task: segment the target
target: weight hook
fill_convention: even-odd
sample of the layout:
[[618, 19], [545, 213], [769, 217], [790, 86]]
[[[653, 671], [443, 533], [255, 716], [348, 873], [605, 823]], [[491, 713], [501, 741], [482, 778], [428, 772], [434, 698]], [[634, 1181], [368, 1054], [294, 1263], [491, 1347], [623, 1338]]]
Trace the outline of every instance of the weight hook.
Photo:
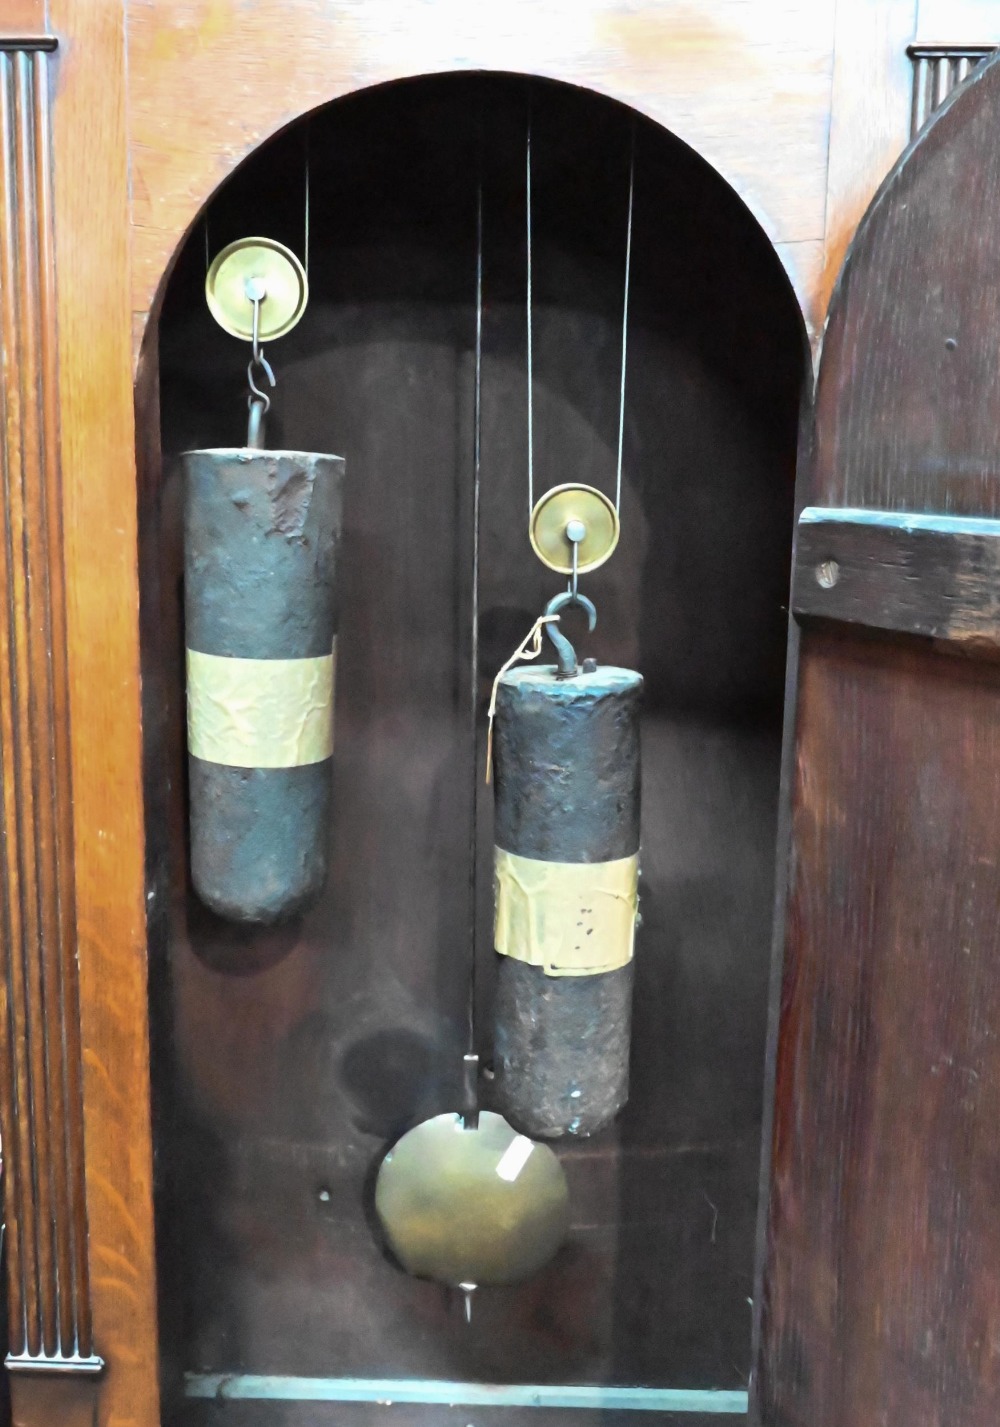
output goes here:
[[252, 335], [252, 354], [247, 370], [247, 377], [250, 390], [248, 404], [252, 407], [255, 401], [263, 404], [262, 416], [270, 409], [270, 398], [266, 391], [259, 389], [254, 378], [254, 367], [262, 371], [269, 385], [273, 389], [276, 385], [276, 380], [270, 364], [265, 356], [259, 340], [259, 325], [260, 305], [266, 295], [266, 289], [260, 279], [247, 279], [246, 291], [253, 308]]
[[[555, 648], [557, 656], [557, 678], [568, 678], [578, 673], [578, 664], [574, 647], [561, 631], [555, 623], [546, 623], [545, 631]], [[596, 626], [597, 615], [595, 606], [587, 597], [574, 590], [570, 589], [553, 597], [546, 606], [545, 612], [547, 616], [559, 615], [561, 611], [571, 605], [575, 605], [585, 610], [588, 620], [588, 631], [592, 632]]]
[[259, 400], [265, 403], [265, 411], [270, 405], [270, 398], [266, 391], [259, 389], [254, 379], [254, 368], [256, 364], [264, 373], [270, 386], [274, 389], [276, 382], [273, 371], [268, 361], [261, 352], [257, 358], [251, 359], [247, 369], [247, 378], [250, 389], [249, 401]]

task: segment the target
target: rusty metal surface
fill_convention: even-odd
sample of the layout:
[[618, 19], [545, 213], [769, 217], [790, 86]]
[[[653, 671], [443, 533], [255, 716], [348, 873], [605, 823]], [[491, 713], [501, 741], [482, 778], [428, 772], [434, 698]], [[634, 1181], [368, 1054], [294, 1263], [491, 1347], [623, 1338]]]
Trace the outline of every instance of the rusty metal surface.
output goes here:
[[509, 957], [498, 957], [494, 1019], [496, 1099], [508, 1121], [525, 1134], [550, 1139], [569, 1134], [586, 1138], [609, 1124], [628, 1099], [634, 963], [595, 976], [551, 978], [544, 970]]
[[[252, 452], [237, 448], [185, 453], [185, 635], [187, 646], [202, 653], [241, 659], [297, 659], [329, 655], [336, 628], [336, 556], [345, 465], [342, 457], [300, 452]], [[320, 891], [326, 876], [331, 789], [330, 759], [293, 768], [241, 768], [189, 757], [191, 869], [195, 889], [207, 906], [225, 918], [254, 923], [274, 922], [298, 912]]]
[[607, 861], [634, 854], [639, 847], [640, 773], [638, 714], [642, 677], [633, 671], [606, 667], [559, 680], [551, 666], [517, 668], [504, 675], [498, 687], [495, 726], [495, 843], [509, 852], [542, 860], [585, 863]]
[[[640, 835], [640, 754], [638, 718], [642, 677], [633, 671], [606, 667], [560, 679], [551, 667], [510, 670], [499, 683], [495, 727], [495, 845], [520, 856], [561, 863], [600, 863], [636, 854]], [[518, 1130], [537, 1137], [588, 1136], [607, 1126], [628, 1098], [633, 964], [595, 975], [551, 976], [510, 956], [498, 957], [494, 1020], [494, 1091], [497, 1105]]]

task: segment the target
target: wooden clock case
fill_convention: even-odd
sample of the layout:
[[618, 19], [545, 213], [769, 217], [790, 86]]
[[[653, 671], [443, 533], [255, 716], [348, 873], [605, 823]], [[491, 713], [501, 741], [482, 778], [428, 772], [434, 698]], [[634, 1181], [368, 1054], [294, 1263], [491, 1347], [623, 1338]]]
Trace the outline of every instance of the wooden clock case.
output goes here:
[[[151, 533], [163, 482], [158, 363], [174, 265], [212, 195], [259, 146], [332, 101], [397, 80], [479, 71], [557, 81], [626, 105], [697, 152], [749, 210], [796, 294], [793, 358], [807, 390], [807, 338], [818, 344], [830, 291], [859, 217], [907, 137], [912, 6], [861, 0], [787, 7], [778, 26], [764, 0], [721, 0], [696, 12], [674, 0], [427, 7], [412, 0], [295, 0], [281, 7], [207, 0], [11, 0], [0, 19], [0, 339], [3, 356], [2, 724], [4, 1029], [0, 1105], [4, 1136], [11, 1389], [15, 1422], [155, 1426], [161, 1410], [150, 1042], [171, 887], [159, 813], [165, 806], [157, 681], [166, 675]], [[766, 1126], [751, 1410], [766, 1427], [871, 1427], [888, 1423], [992, 1424], [1000, 1405], [992, 1138], [1000, 1074], [993, 1032], [999, 755], [995, 714], [996, 385], [994, 378], [998, 69], [987, 65], [937, 117], [883, 189], [857, 241], [829, 315], [815, 403], [802, 420], [796, 506], [826, 511], [800, 525], [794, 568]]]

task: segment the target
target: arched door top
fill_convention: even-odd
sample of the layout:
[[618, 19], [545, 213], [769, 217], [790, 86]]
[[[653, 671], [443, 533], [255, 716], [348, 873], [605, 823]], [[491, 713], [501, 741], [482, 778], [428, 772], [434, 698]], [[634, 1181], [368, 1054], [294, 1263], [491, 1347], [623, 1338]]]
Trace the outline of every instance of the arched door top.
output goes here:
[[180, 7], [138, 8], [128, 27], [129, 59], [145, 80], [130, 113], [132, 165], [133, 299], [138, 341], [176, 247], [211, 194], [257, 146], [319, 107], [378, 84], [455, 71], [508, 72], [574, 84], [630, 106], [695, 149], [740, 196], [775, 246], [803, 307], [810, 280], [823, 261], [830, 70], [832, 62], [832, 0], [782, 16], [781, 45], [762, 37], [760, 7], [735, 6], [729, 25], [668, 0], [633, 11], [609, 0], [577, 0], [553, 13], [526, 3], [445, 4], [432, 9], [404, 0], [338, 6], [336, 11], [297, 0], [287, 6], [280, 26], [254, 10], [240, 14], [240, 44], [232, 44], [228, 25], [207, 0], [192, 0]]

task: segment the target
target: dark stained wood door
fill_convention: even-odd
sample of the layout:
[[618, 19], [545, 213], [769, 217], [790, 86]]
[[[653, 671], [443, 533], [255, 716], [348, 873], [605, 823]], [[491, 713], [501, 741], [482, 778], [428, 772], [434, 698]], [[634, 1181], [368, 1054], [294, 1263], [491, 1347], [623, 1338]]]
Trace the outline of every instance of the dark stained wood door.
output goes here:
[[830, 312], [803, 483], [791, 602], [801, 636], [796, 724], [791, 752], [791, 833], [761, 1333], [755, 1405], [765, 1427], [992, 1427], [1000, 1418], [1000, 669], [1000, 66], [991, 62], [940, 112], [884, 184], [854, 242]]

